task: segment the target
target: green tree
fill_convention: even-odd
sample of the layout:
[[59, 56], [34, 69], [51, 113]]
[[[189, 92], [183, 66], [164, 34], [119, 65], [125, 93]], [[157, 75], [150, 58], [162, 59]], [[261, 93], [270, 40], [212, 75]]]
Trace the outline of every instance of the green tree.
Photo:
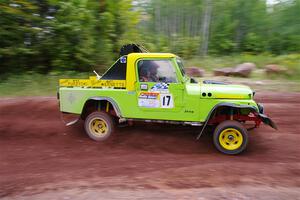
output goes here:
[[0, 3], [0, 64], [0, 73], [4, 73], [8, 71], [12, 71], [14, 72], [23, 70], [29, 68], [30, 63], [27, 59], [28, 55], [29, 56], [35, 55], [37, 52], [31, 46], [31, 42], [32, 38], [36, 36], [39, 31], [37, 27], [33, 26], [38, 22], [38, 18], [34, 15], [37, 11], [36, 5], [25, 0], [14, 1], [16, 3], [10, 3], [12, 2], [7, 0]]

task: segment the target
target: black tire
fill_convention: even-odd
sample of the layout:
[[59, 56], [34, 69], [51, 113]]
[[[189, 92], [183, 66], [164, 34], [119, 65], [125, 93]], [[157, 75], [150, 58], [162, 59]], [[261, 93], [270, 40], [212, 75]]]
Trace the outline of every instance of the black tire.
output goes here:
[[248, 133], [246, 128], [240, 123], [236, 121], [231, 120], [227, 120], [219, 124], [216, 128], [214, 132], [213, 139], [215, 147], [221, 152], [225, 154], [228, 154], [233, 155], [238, 154], [242, 152], [246, 149], [248, 142]]
[[84, 127], [86, 132], [90, 138], [96, 141], [103, 141], [110, 137], [114, 130], [114, 125], [113, 120], [111, 116], [104, 112], [100, 112], [97, 111], [90, 113], [85, 120], [84, 125]]

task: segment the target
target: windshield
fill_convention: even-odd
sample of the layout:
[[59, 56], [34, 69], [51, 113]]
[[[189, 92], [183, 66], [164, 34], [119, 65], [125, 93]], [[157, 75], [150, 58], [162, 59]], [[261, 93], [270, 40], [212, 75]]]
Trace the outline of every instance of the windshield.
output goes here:
[[184, 66], [182, 60], [179, 58], [176, 59], [177, 64], [179, 67], [181, 73], [184, 78], [185, 75]]

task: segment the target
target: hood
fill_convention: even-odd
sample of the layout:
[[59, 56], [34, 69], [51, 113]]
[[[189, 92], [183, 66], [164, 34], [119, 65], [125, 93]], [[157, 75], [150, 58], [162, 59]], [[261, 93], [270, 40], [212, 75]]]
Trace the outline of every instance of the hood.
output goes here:
[[200, 84], [201, 98], [206, 98], [225, 99], [252, 99], [253, 97], [253, 92], [248, 86], [240, 85], [227, 84], [215, 83], [206, 83], [204, 82]]

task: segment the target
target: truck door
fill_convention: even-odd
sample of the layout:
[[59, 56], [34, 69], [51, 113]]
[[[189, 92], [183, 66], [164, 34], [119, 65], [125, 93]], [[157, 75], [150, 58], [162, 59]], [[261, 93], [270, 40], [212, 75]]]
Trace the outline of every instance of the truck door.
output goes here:
[[184, 85], [178, 80], [178, 76], [176, 70], [175, 65], [172, 59], [140, 59], [137, 63], [137, 73], [138, 79], [136, 84], [137, 104], [141, 113], [145, 116], [142, 118], [157, 119], [164, 119], [175, 120], [176, 113], [178, 113], [183, 107], [183, 97]]

